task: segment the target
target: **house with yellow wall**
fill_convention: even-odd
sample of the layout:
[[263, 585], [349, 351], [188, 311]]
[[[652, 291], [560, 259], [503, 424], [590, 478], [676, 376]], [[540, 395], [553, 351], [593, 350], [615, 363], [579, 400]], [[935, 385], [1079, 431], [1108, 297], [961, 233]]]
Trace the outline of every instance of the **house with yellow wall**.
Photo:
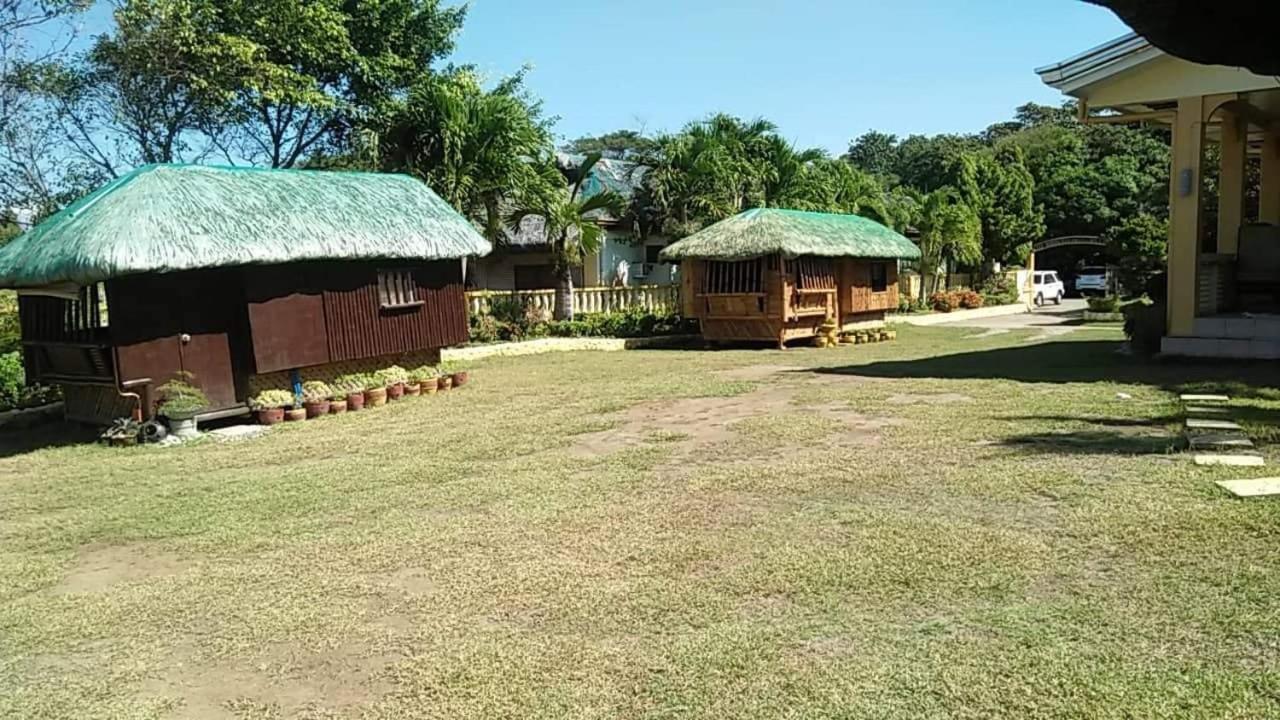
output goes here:
[[[1036, 71], [1045, 83], [1078, 100], [1082, 122], [1162, 123], [1172, 129], [1167, 324], [1161, 350], [1169, 355], [1280, 359], [1280, 78], [1258, 75], [1242, 68], [1198, 64], [1172, 56], [1132, 33]], [[1218, 145], [1217, 214], [1211, 228], [1205, 206], [1209, 199], [1204, 181], [1208, 148]], [[1257, 213], [1246, 213], [1246, 193], [1257, 192]], [[1250, 186], [1249, 163], [1259, 164], [1258, 181]]]

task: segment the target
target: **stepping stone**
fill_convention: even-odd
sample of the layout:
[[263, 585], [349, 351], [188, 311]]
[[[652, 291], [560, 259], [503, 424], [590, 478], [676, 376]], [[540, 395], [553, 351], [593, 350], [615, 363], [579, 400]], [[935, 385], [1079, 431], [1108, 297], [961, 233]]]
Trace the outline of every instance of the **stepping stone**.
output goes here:
[[1199, 466], [1229, 466], [1252, 467], [1261, 466], [1265, 464], [1264, 458], [1258, 455], [1244, 454], [1198, 454], [1193, 457], [1194, 463]]
[[1195, 450], [1250, 449], [1254, 447], [1253, 442], [1247, 437], [1241, 434], [1226, 432], [1211, 432], [1189, 436], [1190, 447]]
[[1219, 481], [1215, 483], [1238, 497], [1252, 497], [1276, 495], [1280, 495], [1280, 478], [1263, 478], [1259, 479]]
[[1240, 431], [1244, 429], [1238, 424], [1234, 422], [1226, 420], [1212, 419], [1189, 418], [1185, 421], [1188, 430]]
[[1190, 405], [1185, 408], [1185, 411], [1188, 416], [1195, 415], [1205, 416], [1214, 415], [1225, 415], [1230, 412], [1228, 408], [1207, 406]]
[[1208, 394], [1182, 394], [1179, 399], [1184, 402], [1225, 403], [1229, 401], [1229, 397], [1224, 395]]

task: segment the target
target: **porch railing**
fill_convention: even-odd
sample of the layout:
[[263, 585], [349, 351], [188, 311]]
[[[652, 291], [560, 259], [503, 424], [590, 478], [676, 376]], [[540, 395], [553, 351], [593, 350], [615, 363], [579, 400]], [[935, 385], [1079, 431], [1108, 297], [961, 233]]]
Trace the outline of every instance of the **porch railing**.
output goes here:
[[1224, 254], [1200, 254], [1197, 276], [1197, 315], [1203, 317], [1217, 314], [1229, 310], [1234, 303], [1234, 286], [1235, 256]]
[[[679, 285], [642, 285], [629, 287], [593, 287], [575, 288], [573, 294], [573, 306], [575, 314], [587, 313], [614, 312], [637, 306], [656, 313], [673, 313], [679, 310]], [[555, 291], [551, 289], [533, 290], [479, 290], [466, 293], [469, 312], [473, 315], [489, 314], [493, 300], [514, 299], [537, 309], [550, 317], [554, 308]]]

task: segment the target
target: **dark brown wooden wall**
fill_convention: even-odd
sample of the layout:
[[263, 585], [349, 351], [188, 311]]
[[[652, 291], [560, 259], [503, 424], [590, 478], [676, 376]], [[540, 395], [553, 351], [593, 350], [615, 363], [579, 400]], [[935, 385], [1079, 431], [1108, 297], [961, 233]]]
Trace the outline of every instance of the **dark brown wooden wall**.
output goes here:
[[[312, 263], [245, 269], [245, 283], [255, 371], [262, 373], [459, 344], [468, 340], [467, 313], [459, 260], [417, 264], [390, 261], [378, 263]], [[382, 308], [378, 291], [378, 271], [407, 268], [413, 274], [415, 298], [422, 304], [403, 308]]]
[[363, 265], [340, 270], [340, 276], [329, 276], [323, 292], [330, 360], [334, 362], [458, 344], [468, 341], [467, 311], [459, 261], [441, 261], [415, 267], [403, 264], [399, 267], [411, 267], [417, 286], [417, 297], [423, 304], [416, 307], [397, 309], [384, 309], [380, 307], [377, 285], [377, 270], [397, 267], [395, 264]]

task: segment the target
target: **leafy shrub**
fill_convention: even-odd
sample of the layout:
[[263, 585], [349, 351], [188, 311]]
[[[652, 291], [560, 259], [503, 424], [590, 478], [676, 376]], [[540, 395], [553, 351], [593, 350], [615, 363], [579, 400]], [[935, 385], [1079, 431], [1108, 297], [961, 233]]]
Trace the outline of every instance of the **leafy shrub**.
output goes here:
[[282, 389], [269, 389], [261, 392], [249, 399], [249, 405], [252, 410], [258, 410], [293, 407], [296, 402], [294, 394], [290, 391]]
[[349, 394], [358, 392], [362, 392], [369, 387], [371, 380], [369, 375], [362, 373], [350, 373], [341, 375], [335, 378], [331, 385], [336, 394]]
[[175, 374], [174, 378], [157, 388], [157, 405], [159, 414], [168, 417], [173, 417], [192, 414], [209, 406], [209, 400], [202, 390], [194, 384], [195, 379], [193, 374], [186, 372], [180, 372]]
[[328, 384], [322, 381], [315, 380], [303, 382], [302, 389], [304, 399], [310, 402], [318, 402], [330, 399], [335, 395], [333, 388]]
[[928, 296], [928, 304], [934, 311], [941, 312], [950, 312], [958, 306], [958, 299], [954, 293], [946, 292], [934, 292]]
[[1130, 348], [1136, 354], [1148, 356], [1158, 353], [1165, 330], [1166, 310], [1164, 303], [1133, 302], [1123, 307], [1123, 312], [1125, 316], [1124, 331], [1130, 342]]
[[20, 349], [20, 332], [17, 297], [14, 291], [0, 291], [0, 354], [6, 354]]
[[955, 293], [957, 303], [961, 308], [970, 309], [982, 308], [984, 302], [984, 297], [977, 292], [966, 288]]
[[8, 352], [0, 356], [0, 408], [11, 408], [17, 406], [25, 391], [25, 372], [18, 352]]
[[1016, 304], [1019, 299], [1019, 291], [1014, 281], [1002, 274], [996, 274], [983, 281], [977, 289], [983, 298], [984, 304], [994, 305]]
[[1091, 297], [1087, 298], [1087, 304], [1090, 311], [1101, 313], [1116, 313], [1120, 311], [1121, 307], [1121, 303], [1119, 297], [1115, 296], [1103, 296], [1099, 297]]
[[408, 382], [408, 371], [399, 365], [395, 365], [375, 371], [374, 376], [381, 382], [382, 386], [387, 387]]
[[429, 365], [423, 365], [409, 371], [409, 378], [411, 382], [419, 382], [428, 381], [438, 377], [440, 373], [437, 368]]
[[501, 338], [499, 321], [491, 315], [471, 315], [469, 335], [471, 343], [491, 343], [498, 342]]

